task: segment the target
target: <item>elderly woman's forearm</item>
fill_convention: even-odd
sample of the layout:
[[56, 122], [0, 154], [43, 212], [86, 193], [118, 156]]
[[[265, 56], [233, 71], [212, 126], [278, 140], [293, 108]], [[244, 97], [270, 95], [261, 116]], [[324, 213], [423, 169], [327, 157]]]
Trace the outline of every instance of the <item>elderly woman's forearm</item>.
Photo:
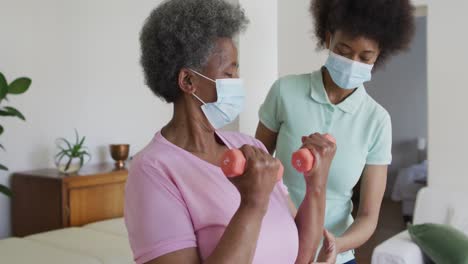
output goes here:
[[308, 188], [304, 199], [299, 208], [295, 219], [299, 235], [299, 250], [296, 264], [309, 263], [313, 261], [320, 243], [323, 231], [325, 208], [325, 192], [317, 189], [310, 189]]
[[221, 264], [252, 263], [254, 256], [263, 218], [266, 212], [264, 209], [255, 207], [241, 205], [231, 220], [213, 253], [206, 259], [205, 264]]

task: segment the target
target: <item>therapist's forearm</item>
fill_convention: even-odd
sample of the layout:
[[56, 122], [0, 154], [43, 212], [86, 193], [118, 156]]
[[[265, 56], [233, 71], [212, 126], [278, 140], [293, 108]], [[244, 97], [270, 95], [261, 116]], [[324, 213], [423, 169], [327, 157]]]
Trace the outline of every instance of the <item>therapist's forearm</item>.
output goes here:
[[338, 253], [342, 253], [351, 250], [356, 249], [363, 245], [366, 241], [367, 242], [374, 232], [376, 228], [378, 220], [378, 216], [364, 215], [366, 216], [359, 216], [355, 219], [354, 223], [350, 226], [342, 236], [337, 238], [336, 241], [337, 249]]
[[308, 187], [306, 191], [306, 195], [297, 212], [295, 219], [298, 230], [299, 238], [299, 250], [296, 264], [311, 263], [315, 258], [317, 249], [318, 249], [322, 236], [324, 223], [325, 201], [326, 201], [325, 194], [325, 187], [313, 188]]

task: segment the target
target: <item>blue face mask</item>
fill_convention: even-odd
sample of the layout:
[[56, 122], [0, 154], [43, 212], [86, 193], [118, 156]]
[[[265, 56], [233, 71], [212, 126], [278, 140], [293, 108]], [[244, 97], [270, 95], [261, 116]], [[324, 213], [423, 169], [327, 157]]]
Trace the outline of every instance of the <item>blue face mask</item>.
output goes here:
[[330, 49], [330, 53], [325, 65], [332, 78], [336, 85], [344, 89], [352, 89], [360, 87], [363, 83], [371, 80], [372, 74], [372, 70], [374, 65], [371, 65], [355, 61], [339, 55], [334, 53]]
[[206, 103], [195, 94], [192, 95], [203, 104], [201, 107], [203, 112], [210, 123], [215, 129], [221, 128], [233, 122], [243, 110], [244, 105], [245, 93], [242, 79], [237, 78], [219, 79], [214, 80], [203, 75], [191, 69], [191, 71], [202, 77], [215, 83], [216, 85], [217, 101], [212, 103]]

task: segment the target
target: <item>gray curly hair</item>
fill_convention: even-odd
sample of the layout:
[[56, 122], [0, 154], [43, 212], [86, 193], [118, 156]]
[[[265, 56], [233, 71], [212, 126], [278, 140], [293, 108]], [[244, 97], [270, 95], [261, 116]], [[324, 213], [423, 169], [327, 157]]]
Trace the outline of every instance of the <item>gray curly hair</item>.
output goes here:
[[178, 79], [179, 71], [184, 67], [200, 70], [206, 63], [208, 58], [213, 51], [216, 39], [224, 37], [231, 38], [246, 29], [249, 22], [242, 8], [238, 5], [233, 5], [221, 0], [170, 0], [164, 2], [156, 8], [152, 12], [145, 22], [140, 36], [141, 48], [141, 62], [144, 72], [146, 83], [155, 94], [169, 103], [175, 102], [182, 93], [178, 86]]

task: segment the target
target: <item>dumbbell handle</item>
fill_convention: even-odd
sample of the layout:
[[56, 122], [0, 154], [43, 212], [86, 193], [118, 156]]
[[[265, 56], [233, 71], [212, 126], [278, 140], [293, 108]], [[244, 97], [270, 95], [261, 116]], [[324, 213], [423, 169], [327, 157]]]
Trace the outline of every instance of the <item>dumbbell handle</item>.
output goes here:
[[[299, 172], [304, 173], [308, 172], [312, 170], [315, 164], [315, 158], [313, 154], [306, 148], [301, 148], [301, 149], [293, 153], [291, 162], [293, 167]], [[325, 137], [332, 142], [336, 144], [336, 141], [334, 137], [329, 134], [326, 134]]]
[[[224, 174], [228, 177], [235, 177], [243, 175], [245, 171], [246, 165], [246, 161], [245, 157], [241, 151], [237, 149], [232, 149], [225, 152], [222, 157], [220, 166]], [[284, 168], [282, 164], [280, 164], [280, 168], [278, 172], [277, 178], [278, 182], [282, 177], [284, 172]]]

